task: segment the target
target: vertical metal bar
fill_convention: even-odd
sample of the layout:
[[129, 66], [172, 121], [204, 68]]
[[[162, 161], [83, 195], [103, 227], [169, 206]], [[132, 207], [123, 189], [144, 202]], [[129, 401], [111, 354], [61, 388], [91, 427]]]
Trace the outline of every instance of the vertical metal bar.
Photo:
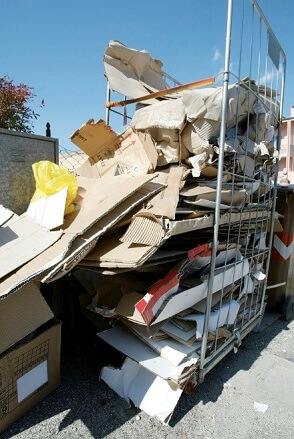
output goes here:
[[[111, 97], [111, 92], [108, 80], [107, 82], [107, 86], [106, 97], [106, 102], [109, 102]], [[110, 110], [107, 106], [106, 108], [106, 112], [105, 116], [106, 124], [109, 125], [110, 114]]]
[[223, 171], [225, 135], [226, 131], [227, 111], [227, 102], [228, 92], [229, 74], [230, 58], [231, 38], [232, 22], [233, 0], [228, 0], [227, 25], [226, 34], [225, 63], [223, 75], [223, 85], [222, 108], [221, 122], [220, 135], [218, 173], [217, 178], [216, 203], [214, 221], [214, 229], [212, 247], [212, 252], [210, 268], [210, 273], [208, 285], [208, 289], [205, 319], [200, 359], [200, 379], [204, 376], [201, 375], [205, 362], [206, 350], [207, 346], [209, 322], [211, 309], [212, 297], [212, 292], [214, 280], [216, 252], [218, 244], [218, 235], [220, 212], [221, 195]]

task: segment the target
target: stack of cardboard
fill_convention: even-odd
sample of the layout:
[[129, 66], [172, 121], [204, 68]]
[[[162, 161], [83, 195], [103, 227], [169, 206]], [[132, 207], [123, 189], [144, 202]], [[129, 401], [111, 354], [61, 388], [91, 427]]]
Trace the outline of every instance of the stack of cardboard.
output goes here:
[[[135, 112], [130, 126], [120, 135], [103, 121], [89, 121], [73, 134], [71, 139], [89, 158], [78, 170], [78, 192], [73, 213], [66, 215], [61, 226], [60, 219], [64, 213], [65, 198], [59, 194], [54, 210], [49, 208], [52, 198], [19, 217], [2, 210], [3, 224], [0, 230], [2, 271], [0, 291], [3, 299], [35, 279], [49, 283], [72, 271], [87, 299], [80, 302], [86, 313], [101, 316], [112, 324], [111, 328], [99, 333], [99, 337], [127, 356], [120, 370], [106, 366], [100, 376], [120, 395], [163, 422], [168, 422], [186, 384], [192, 380], [199, 362], [205, 315], [216, 199], [216, 176], [223, 171], [223, 183], [220, 208], [220, 239], [217, 252], [209, 330], [208, 349], [228, 338], [240, 322], [244, 323], [261, 305], [260, 285], [264, 280], [262, 261], [254, 255], [254, 248], [265, 248], [266, 225], [271, 216], [268, 184], [273, 172], [273, 134], [276, 127], [278, 108], [275, 97], [264, 89], [260, 99], [254, 81], [247, 79], [229, 87], [228, 110], [224, 170], [218, 169], [218, 137], [220, 131], [222, 88], [213, 88], [187, 91], [180, 95], [166, 96], [164, 101], [153, 101]], [[147, 53], [129, 49], [117, 42], [111, 42], [105, 56], [106, 73], [113, 89], [131, 96], [130, 90], [137, 90], [133, 97], [142, 96], [142, 91], [163, 89], [161, 64]], [[252, 249], [251, 256], [247, 257], [248, 248]], [[234, 230], [240, 238], [235, 239]]]

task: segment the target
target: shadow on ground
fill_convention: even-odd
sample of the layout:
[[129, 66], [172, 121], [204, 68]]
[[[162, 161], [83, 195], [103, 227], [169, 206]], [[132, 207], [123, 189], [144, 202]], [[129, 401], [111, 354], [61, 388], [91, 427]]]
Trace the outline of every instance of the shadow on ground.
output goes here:
[[[87, 322], [84, 326], [79, 325], [79, 331], [73, 331], [67, 332], [64, 327], [62, 357], [61, 386], [41, 403], [14, 424], [3, 433], [2, 439], [8, 439], [21, 432], [25, 433], [28, 428], [58, 415], [60, 419], [58, 430], [50, 433], [52, 437], [69, 437], [61, 435], [63, 431], [77, 420], [81, 420], [94, 438], [102, 438], [114, 431], [134, 416], [138, 412], [128, 407], [127, 403], [104, 384], [99, 378], [101, 367], [110, 364], [120, 366], [123, 357], [96, 337], [96, 329]], [[282, 331], [287, 329], [287, 323], [279, 319], [260, 333], [251, 333], [241, 346], [237, 354], [230, 353], [206, 376], [205, 380], [191, 396], [183, 394], [175, 411], [170, 424], [173, 428], [196, 405], [201, 401], [206, 404], [217, 400], [223, 391], [224, 383], [242, 369], [247, 371], [272, 340]]]

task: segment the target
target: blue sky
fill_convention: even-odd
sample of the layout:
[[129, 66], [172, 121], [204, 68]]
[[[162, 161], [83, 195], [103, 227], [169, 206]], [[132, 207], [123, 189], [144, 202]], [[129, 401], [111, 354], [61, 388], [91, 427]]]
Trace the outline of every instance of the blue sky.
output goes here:
[[[7, 75], [17, 83], [21, 82], [32, 86], [37, 96], [32, 106], [41, 115], [35, 123], [34, 132], [38, 134], [45, 134], [45, 126], [47, 121], [51, 122], [52, 136], [59, 138], [60, 144], [67, 148], [71, 147], [69, 136], [86, 121], [91, 118], [97, 119], [105, 117], [106, 84], [102, 57], [109, 40], [116, 39], [130, 47], [148, 50], [152, 56], [163, 61], [165, 71], [183, 83], [192, 81], [218, 74], [223, 65], [227, 0], [135, 1], [63, 0], [1, 0], [0, 53], [0, 76]], [[294, 69], [293, 33], [294, 11], [294, 0], [259, 0], [259, 3], [287, 56], [286, 88], [283, 115], [290, 116], [290, 107], [294, 102], [294, 84], [292, 80]], [[238, 29], [243, 0], [235, 0], [234, 13], [236, 17], [235, 26]], [[43, 98], [45, 102], [45, 108], [37, 108]], [[244, 0], [246, 8], [250, 6], [250, 0]], [[232, 65], [237, 63], [238, 59], [232, 59]]]

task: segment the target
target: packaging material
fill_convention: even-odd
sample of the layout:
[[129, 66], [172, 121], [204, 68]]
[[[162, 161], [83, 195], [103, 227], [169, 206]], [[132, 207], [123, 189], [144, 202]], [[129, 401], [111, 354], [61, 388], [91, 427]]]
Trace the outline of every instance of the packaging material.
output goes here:
[[[163, 308], [158, 308], [158, 303], [163, 303], [156, 300], [156, 296], [149, 294], [144, 299], [137, 293], [125, 295], [121, 300], [115, 311], [126, 318], [141, 324], [156, 324], [168, 319], [186, 309], [188, 309], [207, 296], [208, 284], [208, 278], [191, 288], [172, 295], [170, 297]], [[225, 287], [235, 282], [239, 279], [248, 274], [249, 270], [249, 264], [248, 260], [243, 260], [221, 272], [221, 270], [215, 275], [212, 289], [213, 293], [219, 291], [219, 285]], [[155, 300], [151, 300], [154, 296]]]
[[0, 300], [0, 313], [1, 317], [0, 322], [0, 331], [1, 335], [0, 342], [0, 354], [22, 339], [45, 323], [54, 317], [52, 312], [45, 301], [36, 284], [30, 283], [19, 290], [14, 294]]
[[165, 359], [175, 366], [179, 366], [183, 362], [190, 356], [193, 354], [193, 358], [198, 358], [198, 355], [195, 353], [197, 349], [201, 348], [201, 343], [194, 343], [190, 345], [181, 344], [177, 341], [173, 339], [168, 337], [161, 340], [157, 340], [151, 337], [147, 337], [141, 329], [139, 325], [135, 325], [131, 323], [127, 325], [145, 344], [151, 347], [155, 352], [159, 353], [162, 358]]
[[173, 389], [167, 382], [158, 376], [153, 374], [134, 361], [127, 357], [120, 370], [110, 367], [104, 367], [101, 372], [101, 379], [119, 395], [127, 401], [131, 401], [138, 407], [151, 416], [157, 417], [163, 423], [168, 424], [169, 421], [182, 393], [182, 388]]
[[65, 214], [73, 212], [74, 208], [73, 202], [76, 198], [78, 186], [75, 176], [66, 169], [50, 161], [41, 161], [32, 165], [36, 185], [36, 189], [31, 201], [32, 202], [56, 193], [67, 187], [67, 196], [66, 201]]
[[[0, 293], [2, 296], [10, 293], [29, 281], [60, 263], [66, 256], [71, 248], [74, 253], [75, 264], [73, 261], [72, 267], [76, 265], [81, 257], [82, 252], [84, 256], [95, 246], [96, 233], [100, 236], [117, 220], [121, 219], [122, 212], [129, 211], [132, 207], [128, 203], [124, 210], [120, 204], [154, 178], [151, 176], [142, 176], [133, 177], [119, 176], [108, 180], [108, 191], [96, 180], [79, 177], [78, 179], [79, 187], [78, 191], [77, 204], [74, 212], [65, 217], [63, 232], [62, 237], [53, 245], [30, 261], [25, 264], [3, 280], [0, 287]], [[102, 228], [91, 229], [93, 225], [104, 218], [108, 214], [110, 215]], [[149, 188], [147, 193], [143, 191], [136, 198], [135, 204], [150, 195]], [[83, 242], [75, 243], [75, 240], [87, 232], [89, 234]], [[34, 222], [29, 217], [25, 217], [26, 222]], [[114, 212], [116, 206], [119, 206], [118, 211]], [[34, 224], [35, 228], [40, 226]], [[52, 233], [62, 233], [60, 232], [49, 232]], [[156, 191], [159, 188], [157, 184]], [[78, 245], [73, 247], [74, 243]], [[0, 229], [2, 233], [3, 227]], [[31, 246], [31, 242], [27, 245]], [[116, 214], [120, 216], [113, 216]]]
[[[57, 279], [73, 269], [95, 246], [99, 238], [137, 205], [163, 189], [163, 186], [150, 181], [139, 187], [123, 201], [101, 218], [97, 224], [95, 224], [80, 236], [76, 236], [74, 243], [68, 251], [66, 256], [56, 265], [52, 271], [43, 278], [42, 282], [48, 282]], [[116, 197], [112, 196], [111, 202], [115, 202]]]
[[62, 231], [48, 231], [42, 227], [29, 217], [24, 214], [20, 217], [16, 216], [7, 221], [0, 229], [0, 256], [1, 260], [0, 277], [1, 278], [12, 272], [46, 250], [59, 240], [62, 235]]
[[68, 190], [66, 186], [65, 188], [54, 194], [50, 196], [42, 198], [30, 203], [27, 210], [26, 214], [37, 222], [37, 223], [50, 230], [54, 229], [63, 225]]
[[[210, 313], [209, 326], [209, 331], [213, 333], [219, 328], [226, 324], [231, 326], [235, 322], [240, 306], [239, 302], [233, 300], [223, 305], [218, 309]], [[184, 320], [192, 321], [196, 322], [196, 339], [201, 339], [203, 335], [203, 332], [205, 320], [205, 314], [189, 314], [183, 317]]]
[[119, 395], [128, 401], [132, 401], [135, 405], [151, 416], [157, 417], [162, 422], [167, 424], [169, 421], [182, 393], [182, 389], [178, 388], [174, 389], [164, 380], [145, 369], [139, 364], [127, 357], [120, 370], [110, 367], [103, 367], [101, 374], [101, 379]]
[[185, 122], [185, 112], [181, 99], [175, 99], [175, 100], [159, 102], [151, 106], [144, 107], [136, 111], [130, 125], [136, 130], [149, 133], [154, 141], [158, 155], [158, 166], [164, 166], [173, 163], [178, 163], [181, 158], [186, 158], [187, 154], [183, 151], [184, 145], [180, 145], [180, 132], [183, 130]]
[[179, 366], [175, 366], [161, 356], [152, 349], [147, 346], [134, 335], [126, 329], [123, 325], [120, 325], [97, 334], [99, 338], [100, 338], [118, 350], [138, 363], [150, 372], [160, 377], [165, 380], [173, 382], [178, 387], [185, 379], [187, 371], [192, 372], [195, 368], [199, 356], [195, 356], [182, 362]]
[[[202, 206], [202, 200], [206, 200], [215, 202], [216, 198], [216, 190], [210, 187], [200, 186], [186, 186], [181, 190], [180, 194], [185, 198], [184, 202], [187, 204], [193, 204], [198, 206]], [[246, 198], [247, 194], [245, 189], [238, 190], [221, 190], [221, 204], [229, 206], [232, 204], [232, 206], [239, 207], [245, 203]], [[202, 207], [206, 207], [204, 202], [204, 206]]]
[[179, 191], [183, 174], [183, 168], [179, 167], [172, 167], [166, 172], [161, 172], [155, 181], [158, 181], [166, 185], [166, 188], [152, 199], [149, 203], [146, 208], [135, 214], [129, 227], [124, 235], [122, 236], [121, 241], [130, 243], [157, 246], [164, 238], [165, 232], [162, 221], [163, 218], [175, 219], [176, 212], [179, 196]]
[[132, 98], [137, 98], [145, 95], [149, 93], [165, 89], [167, 86], [163, 78], [164, 74], [162, 70], [163, 63], [159, 60], [153, 59], [147, 51], [139, 51], [135, 49], [128, 48], [118, 41], [111, 40], [104, 54], [104, 64], [106, 76], [111, 89]]
[[111, 144], [111, 143], [116, 141], [118, 134], [112, 130], [112, 128], [100, 119], [95, 124], [94, 119], [90, 119], [79, 129], [72, 134], [70, 138], [72, 142], [76, 145], [90, 157], [93, 157], [99, 155], [103, 155], [105, 151], [105, 145]]
[[7, 350], [0, 355], [1, 386], [0, 397], [1, 418], [0, 419], [0, 431], [4, 430], [12, 423], [41, 401], [49, 394], [59, 386], [60, 382], [60, 348], [61, 326], [59, 322], [48, 326], [41, 330], [32, 338], [24, 339]]
[[136, 130], [139, 131], [143, 131], [148, 130], [153, 128], [171, 130], [176, 130], [180, 131], [183, 129], [185, 121], [185, 110], [181, 99], [174, 99], [176, 100], [165, 101], [159, 102], [151, 106], [144, 107], [136, 111], [130, 125]]
[[[217, 179], [219, 175], [219, 149], [223, 91], [221, 87], [185, 91], [159, 102], [153, 101], [138, 105], [131, 122], [131, 128], [138, 137], [146, 135], [155, 146], [157, 159], [153, 169], [159, 174], [153, 182], [165, 185], [163, 190], [127, 215], [98, 240], [95, 247], [77, 263], [81, 271], [90, 268], [98, 272], [103, 279], [88, 309], [112, 318], [118, 325], [99, 333], [99, 337], [128, 357], [120, 369], [104, 368], [101, 376], [119, 395], [167, 423], [182, 389], [189, 383], [196, 384], [198, 377], [198, 361], [201, 348], [206, 313], [215, 218]], [[237, 83], [229, 85], [224, 157], [223, 161], [218, 240], [212, 284], [212, 293], [206, 359], [226, 340], [232, 342], [235, 333], [244, 328], [244, 322], [257, 321], [260, 314], [262, 298], [260, 291], [266, 278], [259, 251], [268, 252], [267, 234], [272, 213], [270, 195], [272, 189], [274, 152], [273, 135], [278, 119], [276, 95], [247, 78]], [[131, 97], [140, 97], [157, 89], [145, 85], [150, 80], [141, 73], [153, 63], [147, 56], [112, 42], [105, 55], [106, 71], [110, 88]], [[150, 279], [150, 285], [128, 282], [128, 277], [137, 274]], [[103, 159], [110, 168], [113, 155]], [[83, 281], [89, 295], [93, 286]], [[103, 175], [106, 184], [109, 173]], [[88, 172], [87, 163], [82, 171]], [[61, 274], [66, 271], [64, 263]]]
[[71, 136], [71, 140], [85, 152], [89, 155], [88, 159], [77, 171], [79, 175], [92, 178], [99, 178], [107, 176], [114, 176], [124, 174], [130, 174], [134, 175], [141, 174], [146, 174], [155, 170], [157, 163], [158, 156], [153, 141], [148, 133], [136, 133], [130, 128], [120, 135], [116, 135], [114, 132], [104, 121], [100, 120], [96, 123], [91, 119]]

